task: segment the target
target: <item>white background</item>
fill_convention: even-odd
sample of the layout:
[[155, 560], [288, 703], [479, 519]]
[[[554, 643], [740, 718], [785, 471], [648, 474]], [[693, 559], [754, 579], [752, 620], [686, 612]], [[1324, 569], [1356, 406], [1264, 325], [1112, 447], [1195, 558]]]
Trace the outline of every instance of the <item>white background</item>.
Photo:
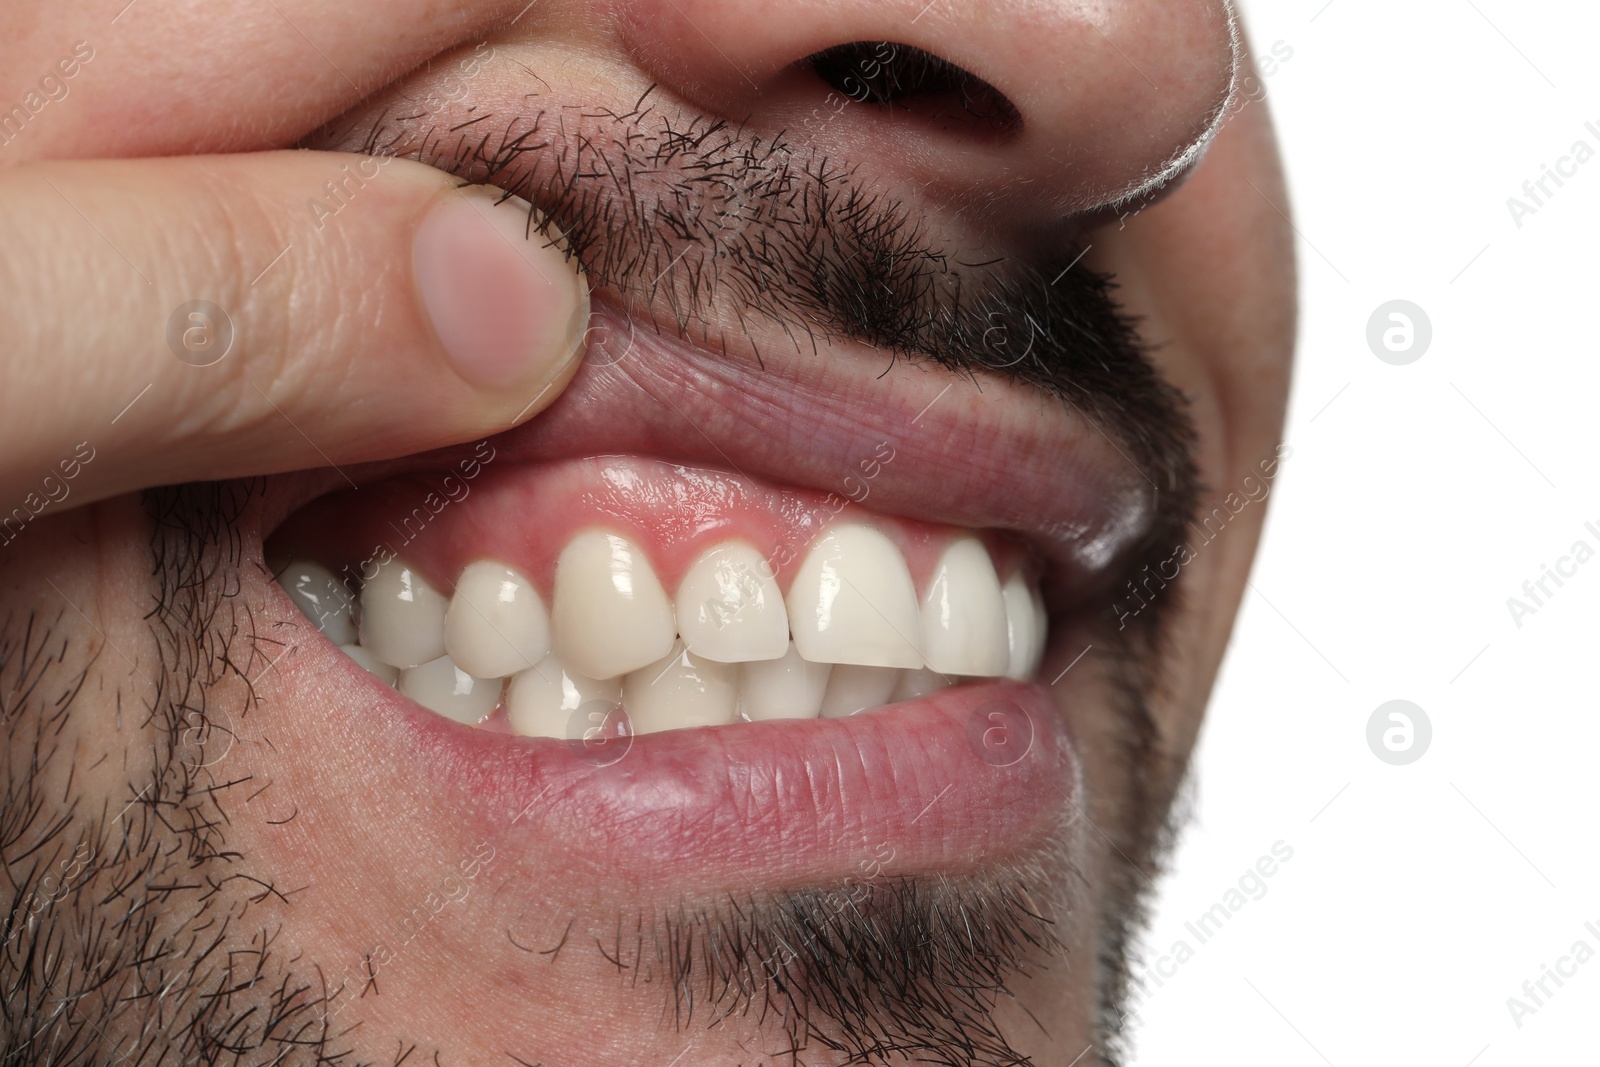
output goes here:
[[[1273, 490], [1266, 536], [1197, 754], [1196, 812], [1162, 887], [1146, 967], [1183, 939], [1195, 954], [1151, 987], [1134, 1030], [1138, 1065], [1267, 1064], [1278, 1066], [1599, 1064], [1600, 957], [1587, 962], [1518, 1026], [1506, 1002], [1582, 940], [1600, 954], [1600, 876], [1593, 816], [1600, 806], [1595, 644], [1600, 558], [1592, 559], [1517, 627], [1506, 602], [1581, 539], [1600, 551], [1600, 492], [1596, 492], [1596, 316], [1600, 311], [1600, 155], [1516, 226], [1506, 202], [1583, 139], [1600, 154], [1600, 14], [1596, 4], [1489, 0], [1245, 0], [1246, 21], [1259, 53], [1280, 40], [1294, 52], [1265, 82], [1287, 163], [1303, 282], [1299, 360], [1284, 437], [1295, 448]], [[1432, 346], [1409, 366], [1382, 363], [1366, 345], [1366, 322], [1379, 305], [1398, 297], [1419, 304], [1432, 322]], [[1408, 767], [1383, 764], [1366, 745], [1367, 718], [1389, 699], [1415, 701], [1433, 723], [1431, 747]], [[1280, 839], [1294, 856], [1204, 945], [1186, 930]]]

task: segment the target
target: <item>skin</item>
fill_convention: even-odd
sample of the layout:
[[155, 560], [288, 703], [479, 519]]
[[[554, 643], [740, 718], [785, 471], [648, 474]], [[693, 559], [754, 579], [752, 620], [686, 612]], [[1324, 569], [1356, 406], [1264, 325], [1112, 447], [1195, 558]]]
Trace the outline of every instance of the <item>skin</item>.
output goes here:
[[[261, 539], [288, 510], [338, 481], [327, 473], [277, 481], [239, 515], [236, 595], [212, 606], [248, 636], [196, 650], [153, 629], [152, 522], [142, 488], [400, 457], [506, 428], [538, 389], [507, 396], [463, 384], [425, 340], [396, 238], [451, 182], [401, 160], [331, 235], [304, 234], [303, 202], [335, 168], [319, 157], [260, 154], [302, 143], [347, 148], [327, 131], [433, 86], [482, 40], [509, 59], [468, 92], [490, 92], [521, 63], [575, 103], [609, 86], [658, 83], [681, 105], [768, 129], [796, 128], [827, 89], [794, 73], [795, 60], [837, 43], [890, 39], [923, 48], [987, 79], [1017, 107], [1024, 134], [944, 149], [857, 106], [809, 137], [945, 218], [1002, 244], [1047, 219], [1079, 218], [1093, 247], [1085, 264], [1112, 273], [1161, 374], [1188, 397], [1205, 515], [1276, 453], [1293, 348], [1295, 279], [1286, 201], [1265, 103], [1236, 101], [1200, 160], [1184, 156], [1229, 97], [1231, 54], [1226, 12], [1217, 4], [1140, 0], [1093, 6], [1006, 1], [964, 13], [914, 2], [539, 4], [514, 22], [522, 3], [331, 5], [285, 1], [231, 12], [141, 4], [124, 13], [24, 9], [0, 45], [0, 101], [16, 100], [80, 38], [97, 54], [0, 155], [0, 200], [12, 250], [0, 267], [11, 301], [3, 335], [25, 337], [0, 408], [0, 481], [13, 501], [81, 439], [98, 449], [67, 498], [0, 551], [0, 684], [11, 739], [3, 772], [14, 796], [41, 734], [59, 754], [36, 776], [48, 798], [78, 797], [77, 817], [100, 811], [88, 873], [42, 906], [61, 917], [119, 905], [92, 896], [128, 835], [170, 833], [141, 784], [169, 781], [173, 758], [218, 790], [181, 810], [227, 827], [174, 833], [189, 861], [159, 868], [163, 880], [228, 869], [205, 857], [225, 841], [259, 881], [227, 881], [210, 901], [193, 891], [166, 892], [156, 931], [176, 938], [198, 916], [233, 915], [228, 946], [239, 953], [273, 930], [266, 974], [300, 958], [330, 971], [318, 1013], [357, 1062], [391, 1063], [412, 1046], [418, 1062], [602, 1064], [776, 1062], [768, 1031], [743, 1018], [709, 1031], [663, 1025], [659, 995], [624, 986], [592, 951], [534, 965], [525, 949], [555, 946], [569, 922], [655, 906], [646, 889], [600, 882], [582, 855], [516, 852], [461, 834], [428, 788], [397, 790], [384, 762], [392, 744], [317, 715], [317, 708], [361, 706], [360, 687], [290, 655], [305, 633], [261, 565]], [[1091, 655], [1056, 692], [1081, 749], [1092, 834], [1075, 864], [1087, 884], [1057, 934], [1078, 961], [1020, 980], [998, 1024], [1040, 1067], [1107, 1062], [1094, 1014], [1108, 972], [1090, 963], [1119, 880], [1155, 875], [1155, 833], [1180, 785], [1255, 551], [1265, 507], [1251, 504], [1185, 568], [1174, 593], [1150, 708], [1155, 734], [1142, 766], [1129, 766], [1106, 694], [1110, 664]], [[167, 309], [198, 292], [221, 292], [251, 346], [209, 379], [172, 359], [156, 341]], [[161, 663], [191, 660], [222, 733], [185, 734], [183, 716], [146, 713]], [[374, 982], [336, 985], [426, 895], [460, 892]], [[66, 1014], [104, 1027], [104, 1048], [167, 1051], [177, 1022], [140, 1034], [125, 1013], [105, 1023], [90, 998]], [[374, 338], [341, 311], [362, 299], [377, 301], [395, 336]], [[18, 887], [25, 849], [4, 845], [14, 909], [32, 906]], [[129, 250], [157, 294], [141, 289], [105, 244]], [[248, 282], [289, 241], [293, 250], [259, 291]], [[1021, 416], [1033, 398], [1015, 386], [993, 387]], [[148, 381], [160, 386], [114, 425], [109, 420]], [[895, 368], [906, 391], [928, 387], [926, 370]], [[67, 716], [46, 729], [57, 696], [75, 691]], [[32, 668], [18, 650], [42, 645], [55, 657]], [[1115, 840], [1141, 872], [1133, 876], [1102, 842]], [[82, 225], [59, 201], [72, 200], [103, 232]], [[130, 158], [191, 155], [208, 158], [135, 165]], [[51, 843], [52, 860], [80, 843], [69, 834]], [[1133, 777], [1142, 779], [1147, 808], [1132, 810]], [[341, 399], [366, 399], [360, 426]], [[238, 1062], [271, 1062], [272, 1052], [254, 1049]]]

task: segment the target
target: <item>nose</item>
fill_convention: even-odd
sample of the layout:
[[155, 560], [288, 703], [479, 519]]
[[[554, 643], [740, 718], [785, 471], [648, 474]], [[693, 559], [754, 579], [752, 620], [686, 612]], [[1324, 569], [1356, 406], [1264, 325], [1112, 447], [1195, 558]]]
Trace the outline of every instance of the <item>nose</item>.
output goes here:
[[1036, 208], [1068, 215], [1131, 199], [1172, 179], [1193, 162], [1226, 109], [1236, 70], [1237, 32], [1229, 0], [642, 0], [624, 5], [619, 15], [630, 52], [656, 80], [714, 113], [840, 160], [889, 161], [925, 186], [1026, 199]]

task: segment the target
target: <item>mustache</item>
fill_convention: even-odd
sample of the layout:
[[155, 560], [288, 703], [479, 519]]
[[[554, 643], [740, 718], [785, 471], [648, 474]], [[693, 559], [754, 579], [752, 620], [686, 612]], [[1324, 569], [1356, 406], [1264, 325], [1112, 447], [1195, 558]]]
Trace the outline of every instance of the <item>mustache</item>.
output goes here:
[[537, 92], [519, 115], [473, 114], [458, 121], [434, 99], [414, 111], [387, 110], [347, 128], [324, 128], [307, 143], [356, 145], [367, 154], [413, 158], [475, 184], [492, 184], [533, 204], [528, 230], [560, 245], [581, 263], [597, 291], [604, 290], [637, 317], [725, 352], [730, 328], [750, 347], [752, 322], [775, 325], [800, 349], [819, 353], [827, 341], [859, 341], [894, 359], [928, 362], [971, 378], [992, 373], [1040, 390], [1101, 428], [1148, 481], [1157, 506], [1150, 540], [1169, 547], [1199, 497], [1185, 399], [1155, 370], [1133, 320], [1116, 304], [1114, 278], [1083, 265], [1088, 247], [1071, 236], [1074, 220], [1050, 219], [1034, 229], [1064, 234], [1020, 250], [956, 247], [927, 208], [872, 182], [866, 164], [835, 160], [822, 147], [748, 129], [659, 100], [653, 85], [627, 110], [541, 102]]

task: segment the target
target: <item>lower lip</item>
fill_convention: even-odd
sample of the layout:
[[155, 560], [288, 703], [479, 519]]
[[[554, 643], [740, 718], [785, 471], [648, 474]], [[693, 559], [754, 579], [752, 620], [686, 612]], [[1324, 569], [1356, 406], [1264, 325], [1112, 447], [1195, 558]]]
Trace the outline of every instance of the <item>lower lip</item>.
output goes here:
[[901, 874], [967, 870], [1015, 857], [1045, 843], [1080, 797], [1080, 764], [1059, 712], [1045, 687], [1003, 681], [968, 685], [848, 718], [757, 722], [589, 742], [519, 738], [463, 726], [427, 712], [392, 692], [365, 715], [392, 719], [410, 750], [420, 754], [432, 792], [470, 820], [472, 830], [558, 863], [557, 852], [619, 887], [729, 889], [801, 884], [861, 874], [866, 863]]

